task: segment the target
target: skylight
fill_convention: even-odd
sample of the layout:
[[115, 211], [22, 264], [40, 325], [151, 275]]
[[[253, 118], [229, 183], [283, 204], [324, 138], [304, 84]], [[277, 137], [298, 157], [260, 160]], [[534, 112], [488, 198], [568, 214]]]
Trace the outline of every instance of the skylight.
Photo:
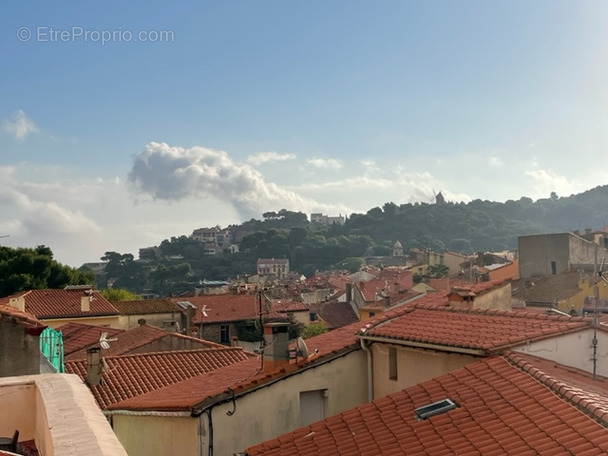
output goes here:
[[432, 416], [444, 413], [457, 407], [456, 403], [450, 399], [447, 398], [440, 401], [435, 402], [415, 409], [415, 418], [419, 420], [423, 420], [427, 419]]

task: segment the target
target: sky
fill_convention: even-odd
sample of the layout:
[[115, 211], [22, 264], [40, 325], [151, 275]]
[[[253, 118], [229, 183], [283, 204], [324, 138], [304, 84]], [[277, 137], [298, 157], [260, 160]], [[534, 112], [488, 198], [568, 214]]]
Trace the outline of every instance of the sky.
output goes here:
[[437, 191], [453, 202], [516, 200], [524, 196], [535, 199], [575, 194], [608, 183], [606, 160], [608, 130], [608, 1], [529, 1], [289, 0], [107, 1], [103, 2], [4, 0], [0, 10], [0, 244], [15, 247], [50, 246], [59, 262], [76, 267], [99, 259], [107, 250], [138, 255], [139, 248], [157, 245], [173, 236], [190, 235], [195, 228], [232, 225], [282, 209], [331, 215], [362, 213], [388, 203], [432, 202]]

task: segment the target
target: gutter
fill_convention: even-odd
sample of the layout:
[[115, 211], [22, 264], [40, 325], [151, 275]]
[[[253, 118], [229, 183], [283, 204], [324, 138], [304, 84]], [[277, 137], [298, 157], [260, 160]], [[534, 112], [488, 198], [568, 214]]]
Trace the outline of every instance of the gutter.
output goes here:
[[367, 399], [370, 403], [373, 399], [373, 381], [372, 356], [370, 348], [367, 345], [365, 341], [362, 337], [359, 337], [360, 344], [362, 349], [366, 352], [366, 357], [367, 361], [366, 365], [367, 373]]
[[450, 352], [473, 355], [476, 356], [487, 356], [488, 352], [484, 349], [476, 349], [434, 344], [432, 343], [419, 342], [385, 338], [376, 336], [367, 336], [361, 335], [360, 339], [365, 340], [407, 346], [445, 352]]
[[190, 411], [178, 412], [174, 412], [152, 411], [153, 410], [145, 411], [134, 411], [124, 409], [120, 410], [101, 410], [105, 416], [119, 415], [136, 416], [149, 416], [172, 417], [190, 417], [191, 415]]

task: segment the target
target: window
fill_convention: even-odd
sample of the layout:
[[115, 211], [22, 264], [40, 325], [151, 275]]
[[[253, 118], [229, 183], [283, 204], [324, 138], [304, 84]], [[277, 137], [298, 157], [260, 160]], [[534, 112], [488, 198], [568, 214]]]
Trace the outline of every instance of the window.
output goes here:
[[397, 352], [395, 347], [390, 347], [388, 353], [389, 361], [388, 359], [389, 367], [389, 379], [392, 380], [397, 380], [398, 378]]
[[556, 261], [551, 261], [551, 273], [552, 275], [556, 275]]
[[300, 414], [301, 420], [300, 425], [304, 426], [313, 422], [324, 419], [324, 398], [327, 394], [327, 390], [314, 390], [310, 391], [300, 392]]
[[309, 316], [309, 320], [312, 322], [317, 320], [317, 316], [316, 312], [310, 312]]
[[220, 328], [220, 343], [224, 344], [228, 344], [230, 341], [230, 335], [229, 326], [227, 325], [221, 325]]
[[371, 311], [369, 313], [369, 317], [371, 317], [375, 316], [375, 312]]

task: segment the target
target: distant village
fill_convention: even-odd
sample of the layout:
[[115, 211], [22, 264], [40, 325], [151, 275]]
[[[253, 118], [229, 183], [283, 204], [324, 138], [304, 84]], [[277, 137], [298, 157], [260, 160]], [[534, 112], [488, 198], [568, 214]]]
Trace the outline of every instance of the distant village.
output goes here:
[[[546, 455], [551, 454], [608, 455], [608, 235], [608, 229], [519, 236], [515, 251], [479, 252], [473, 255], [417, 249], [405, 251], [397, 238], [389, 256], [368, 258], [358, 271], [328, 270], [306, 277], [291, 269], [288, 258], [258, 258], [255, 272], [223, 281], [201, 281], [184, 294], [111, 302], [93, 285], [23, 291], [0, 299], [0, 407], [8, 412], [0, 414], [0, 454], [33, 455], [228, 456], [293, 455]], [[195, 229], [191, 237], [205, 244], [209, 254], [238, 249], [233, 236], [219, 227]], [[344, 218], [313, 214], [316, 223], [344, 223]], [[154, 256], [154, 248], [139, 250], [140, 262]], [[99, 268], [97, 279], [111, 282]]]

